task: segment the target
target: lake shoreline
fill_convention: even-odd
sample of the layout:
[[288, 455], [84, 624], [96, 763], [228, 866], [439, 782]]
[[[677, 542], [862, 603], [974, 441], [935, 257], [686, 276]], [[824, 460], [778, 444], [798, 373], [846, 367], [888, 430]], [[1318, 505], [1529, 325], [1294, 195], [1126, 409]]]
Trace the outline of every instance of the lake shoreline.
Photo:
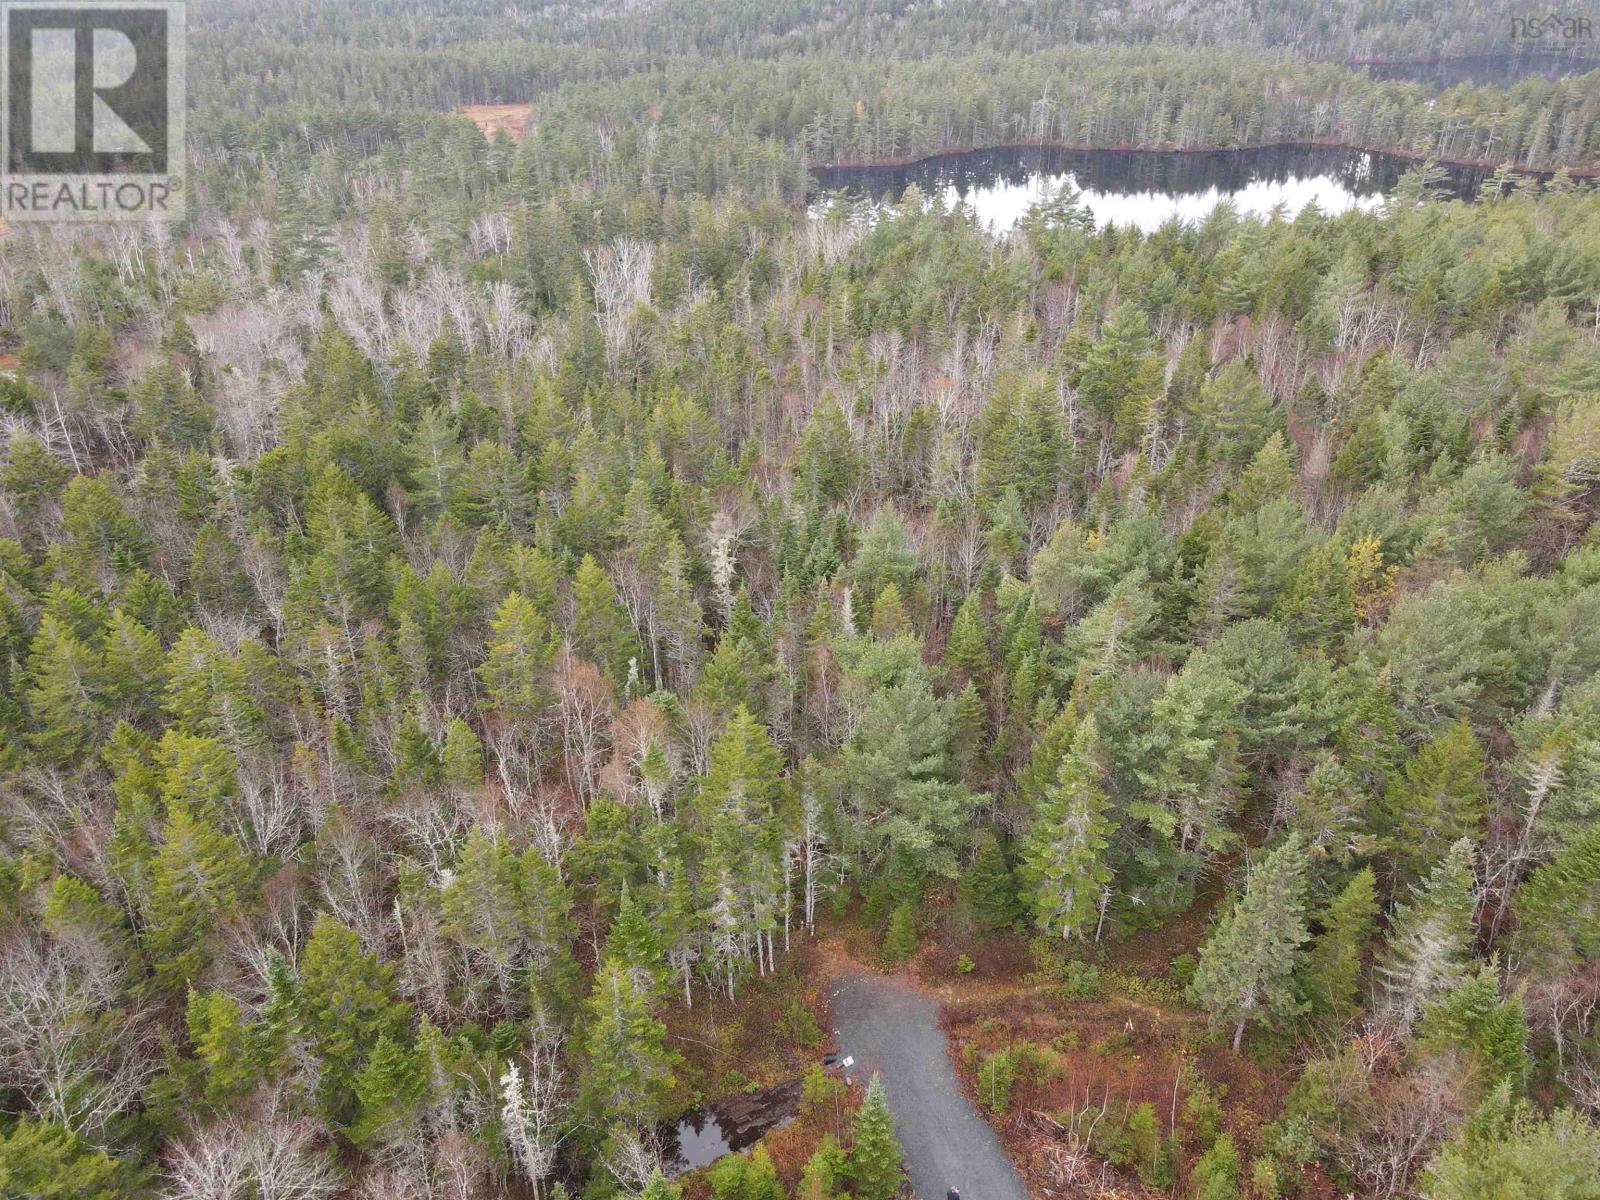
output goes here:
[[1491, 172], [1505, 166], [1520, 174], [1548, 180], [1563, 169], [1574, 179], [1600, 179], [1600, 163], [1544, 167], [1479, 159], [1436, 156], [1374, 144], [1364, 144], [1336, 138], [1302, 138], [1205, 148], [1173, 145], [1141, 145], [1117, 143], [1098, 145], [1055, 139], [1004, 141], [976, 146], [953, 146], [926, 154], [831, 160], [807, 160], [807, 171], [842, 171], [910, 168], [990, 153], [1041, 151], [1047, 150], [1076, 153], [1156, 154], [1195, 157], [1268, 151], [1286, 151], [1323, 149], [1382, 155], [1415, 164], [1431, 161], [1443, 167]]

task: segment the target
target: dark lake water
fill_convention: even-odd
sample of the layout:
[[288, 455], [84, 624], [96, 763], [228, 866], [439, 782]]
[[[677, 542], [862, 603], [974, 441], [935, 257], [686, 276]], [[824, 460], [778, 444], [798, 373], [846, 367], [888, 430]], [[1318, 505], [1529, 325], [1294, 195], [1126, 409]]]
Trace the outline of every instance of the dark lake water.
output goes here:
[[[1379, 206], [1412, 162], [1382, 153], [1317, 146], [1287, 146], [1248, 150], [1191, 152], [1117, 151], [1077, 151], [1054, 148], [1008, 148], [933, 157], [903, 166], [813, 168], [818, 191], [811, 207], [819, 214], [836, 202], [871, 204], [900, 197], [911, 183], [951, 205], [960, 200], [971, 206], [984, 226], [999, 234], [1012, 229], [1030, 206], [1054, 194], [1066, 182], [1078, 189], [1080, 204], [1094, 216], [1097, 225], [1134, 226], [1148, 233], [1172, 219], [1202, 221], [1221, 201], [1229, 200], [1242, 212], [1266, 213], [1278, 208], [1291, 217], [1313, 201], [1327, 213]], [[1470, 168], [1446, 168], [1448, 189], [1461, 198], [1474, 197], [1487, 172]]]
[[1350, 63], [1351, 69], [1364, 70], [1376, 79], [1410, 81], [1441, 89], [1461, 84], [1506, 86], [1526, 78], [1539, 77], [1554, 79], [1600, 69], [1600, 60], [1585, 46], [1584, 52], [1504, 53], [1442, 58], [1429, 61], [1398, 60]]

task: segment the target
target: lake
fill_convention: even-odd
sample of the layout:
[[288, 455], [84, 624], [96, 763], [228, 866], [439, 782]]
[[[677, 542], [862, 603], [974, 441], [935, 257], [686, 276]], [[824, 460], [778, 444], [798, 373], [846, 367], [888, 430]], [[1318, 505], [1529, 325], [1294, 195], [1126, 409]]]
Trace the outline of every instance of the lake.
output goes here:
[[[817, 187], [811, 210], [819, 214], [835, 203], [871, 205], [899, 197], [911, 183], [952, 205], [959, 201], [970, 205], [983, 225], [998, 234], [1011, 230], [1032, 205], [1070, 182], [1099, 228], [1109, 224], [1151, 232], [1169, 220], [1200, 221], [1221, 202], [1228, 199], [1242, 212], [1266, 213], [1278, 208], [1291, 217], [1312, 201], [1327, 214], [1379, 206], [1412, 162], [1377, 152], [1308, 145], [1245, 150], [1181, 152], [1004, 148], [932, 157], [905, 165], [812, 168]], [[1473, 197], [1487, 173], [1477, 168], [1446, 168], [1448, 189], [1461, 198]]]

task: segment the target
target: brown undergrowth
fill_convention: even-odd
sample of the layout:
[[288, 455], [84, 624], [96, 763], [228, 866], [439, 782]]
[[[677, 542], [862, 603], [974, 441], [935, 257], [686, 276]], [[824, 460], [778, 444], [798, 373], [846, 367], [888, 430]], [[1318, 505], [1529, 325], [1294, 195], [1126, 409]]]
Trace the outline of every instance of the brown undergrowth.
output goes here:
[[685, 1005], [680, 992], [663, 1015], [671, 1047], [684, 1059], [677, 1073], [681, 1106], [686, 1110], [735, 1092], [774, 1085], [803, 1075], [809, 1065], [819, 1061], [829, 1048], [825, 986], [829, 972], [819, 968], [818, 947], [808, 939], [795, 938], [773, 973], [744, 982], [732, 1003], [724, 996], [709, 997], [697, 990], [693, 1007]]
[[[692, 1011], [675, 1004], [667, 1019], [674, 1047], [686, 1058], [681, 1074], [686, 1105], [799, 1076], [833, 1047], [826, 1005], [826, 984], [840, 972], [865, 968], [900, 970], [940, 1000], [952, 1058], [964, 1089], [998, 1133], [1033, 1197], [1179, 1197], [1189, 1195], [1196, 1161], [1219, 1134], [1227, 1134], [1239, 1152], [1241, 1197], [1263, 1196], [1251, 1187], [1251, 1164], [1261, 1151], [1263, 1128], [1277, 1116], [1293, 1079], [1292, 1066], [1235, 1054], [1185, 1001], [1170, 963], [1202, 940], [1215, 896], [1204, 896], [1184, 916], [1074, 961], [1054, 945], [1011, 932], [981, 935], [961, 930], [957, 907], [936, 899], [926, 908], [926, 932], [917, 954], [897, 967], [881, 961], [881, 931], [856, 908], [831, 924], [828, 934], [799, 940], [774, 975], [748, 983], [737, 1004], [697, 1002]], [[845, 1138], [860, 1093], [848, 1095], [843, 1112], [806, 1114], [762, 1140], [786, 1188], [792, 1188], [825, 1133]], [[1341, 1194], [1313, 1168], [1285, 1174], [1280, 1166], [1276, 1193], [1311, 1200], [1331, 1200]], [[710, 1188], [704, 1169], [683, 1176], [686, 1200], [703, 1200]], [[995, 1094], [994, 1059], [1011, 1061], [1004, 1102]], [[813, 1040], [799, 1007], [816, 1023]]]
[[[679, 1106], [687, 1110], [741, 1091], [768, 1087], [801, 1077], [834, 1048], [827, 1013], [826, 986], [837, 968], [839, 949], [836, 941], [795, 937], [773, 974], [745, 982], [734, 1004], [723, 997], [708, 1000], [698, 993], [691, 1009], [678, 998], [664, 1015], [670, 1045], [684, 1059], [677, 1073]], [[795, 1120], [766, 1134], [761, 1141], [785, 1189], [792, 1194], [799, 1183], [805, 1164], [828, 1134], [848, 1146], [852, 1115], [862, 1099], [859, 1089], [849, 1089], [832, 1104], [814, 1108], [803, 1105]], [[700, 1168], [679, 1176], [685, 1200], [704, 1200], [710, 1193], [709, 1168]]]
[[[965, 937], [941, 920], [909, 969], [944, 999], [944, 1022], [955, 1066], [967, 1093], [1000, 1135], [1032, 1195], [1044, 1197], [1188, 1196], [1196, 1161], [1219, 1134], [1227, 1134], [1239, 1152], [1242, 1197], [1268, 1194], [1252, 1190], [1250, 1167], [1261, 1146], [1263, 1127], [1277, 1115], [1294, 1077], [1290, 1066], [1263, 1065], [1232, 1050], [1207, 1027], [1203, 1014], [1186, 1004], [1170, 963], [1181, 954], [1192, 953], [1203, 936], [1213, 897], [1204, 897], [1185, 916], [1075, 961], [1051, 944], [1012, 934]], [[1340, 1194], [1313, 1169], [1283, 1177], [1281, 1167], [1275, 1194], [1323, 1200]]]

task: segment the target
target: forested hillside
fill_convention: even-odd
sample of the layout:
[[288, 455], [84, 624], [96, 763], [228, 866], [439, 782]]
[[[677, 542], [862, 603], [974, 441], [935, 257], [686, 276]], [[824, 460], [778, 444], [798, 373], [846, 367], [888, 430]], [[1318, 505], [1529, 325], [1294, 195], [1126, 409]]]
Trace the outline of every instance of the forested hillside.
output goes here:
[[[654, 190], [804, 194], [806, 163], [890, 160], [1005, 142], [1200, 149], [1317, 140], [1483, 163], [1600, 169], [1600, 72], [1437, 91], [1414, 84], [1377, 80], [1326, 52], [1310, 29], [1330, 11], [1313, 5], [1276, 36], [1266, 36], [1289, 8], [1233, 13], [1231, 4], [1124, 20], [1098, 5], [1093, 16], [1052, 4], [886, 6], [881, 14], [821, 4], [758, 6], [696, 2], [630, 9], [524, 10], [510, 17], [489, 6], [451, 6], [447, 17], [422, 4], [312, 7], [284, 0], [236, 5], [229, 1], [196, 8], [191, 85], [203, 158], [227, 154], [209, 189], [217, 200], [242, 169], [297, 175], [319, 151], [346, 158], [396, 143], [427, 158], [431, 115], [476, 103], [531, 102], [535, 111], [515, 168], [521, 191], [599, 178]], [[1480, 29], [1472, 46], [1506, 49], [1510, 17], [1453, 4], [1448, 25], [1436, 15], [1360, 25], [1408, 33], [1352, 37], [1348, 53], [1437, 55], [1459, 45], [1461, 29]], [[1381, 16], [1384, 6], [1351, 6]]]
[[[1598, 158], [1594, 76], [1434, 94], [1305, 60], [1364, 49], [1444, 49], [1426, 15], [1338, 24], [1319, 6], [1241, 21], [1243, 49], [1035, 47], [1030, 30], [1089, 38], [1111, 17], [1068, 5], [946, 6], [834, 20], [814, 4], [557, 10], [367, 5], [321, 9], [195, 4], [194, 204], [185, 227], [11, 228], [0, 255], [0, 1196], [94, 1198], [677, 1197], [656, 1156], [659, 1123], [754, 1080], [741, 1054], [819, 1058], [809, 954], [831, 933], [886, 959], [1023, 944], [1056, 1015], [1094, 993], [1110, 955], [1170, 945], [1173, 958], [1103, 977], [1194, 1024], [1211, 1062], [1273, 1084], [1230, 1101], [1197, 1057], [1172, 1079], [1172, 1120], [1095, 1094], [1098, 1194], [1596, 1197], [1600, 1151], [1600, 203], [1564, 174], [1445, 203], [1419, 168], [1380, 211], [1248, 218], [1229, 209], [1148, 235], [1096, 227], [1064, 192], [1003, 238], [915, 192], [871, 220], [805, 211], [807, 159], [895, 155], [1010, 138], [1216, 144], [1356, 133], [1428, 152], [1570, 165]], [[681, 1186], [716, 1200], [891, 1200], [898, 1153], [878, 1089], [852, 1117], [819, 1070], [808, 1079], [801, 1159], [741, 1158]], [[1060, 1075], [1075, 1043], [1025, 1041], [974, 1064], [988, 1111]], [[520, 146], [438, 110], [506, 97], [538, 100]], [[872, 72], [854, 55], [920, 45]]]

